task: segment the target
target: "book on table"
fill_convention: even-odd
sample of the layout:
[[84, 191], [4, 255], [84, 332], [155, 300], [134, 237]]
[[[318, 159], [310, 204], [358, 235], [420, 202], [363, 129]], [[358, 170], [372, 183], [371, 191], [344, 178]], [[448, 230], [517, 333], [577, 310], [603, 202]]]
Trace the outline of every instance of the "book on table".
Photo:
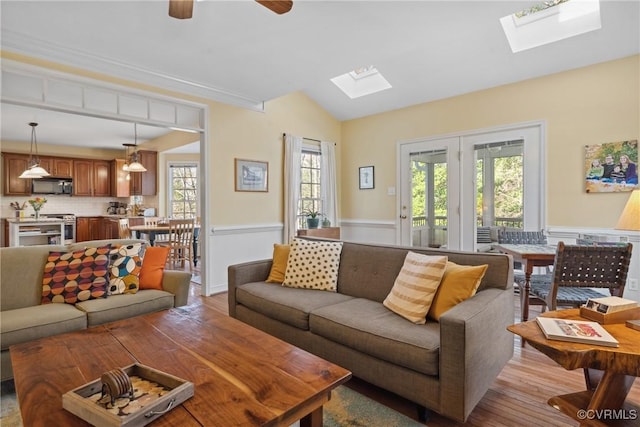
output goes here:
[[607, 314], [625, 310], [634, 308], [638, 306], [638, 302], [636, 301], [615, 296], [608, 296], [610, 297], [592, 298], [588, 299], [588, 300], [584, 307], [596, 311], [600, 313]]
[[597, 322], [544, 317], [537, 317], [536, 321], [547, 339], [589, 344], [606, 346], [611, 347], [618, 347], [618, 341], [610, 334]]

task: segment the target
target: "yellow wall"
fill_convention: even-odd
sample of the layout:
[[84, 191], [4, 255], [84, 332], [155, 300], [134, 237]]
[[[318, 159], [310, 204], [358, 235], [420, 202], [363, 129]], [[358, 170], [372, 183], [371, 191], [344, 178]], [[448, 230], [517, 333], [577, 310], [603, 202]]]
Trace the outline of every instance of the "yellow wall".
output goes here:
[[[563, 226], [613, 228], [630, 193], [614, 194], [610, 193], [586, 194], [584, 187], [584, 145], [640, 138], [640, 55], [631, 57], [429, 103], [349, 121], [342, 123], [342, 219], [395, 220], [396, 198], [387, 196], [387, 188], [396, 185], [396, 147], [398, 141], [466, 131], [535, 120], [545, 120], [547, 124], [546, 147], [547, 225]], [[374, 190], [358, 191], [357, 166], [375, 165], [376, 182]]]

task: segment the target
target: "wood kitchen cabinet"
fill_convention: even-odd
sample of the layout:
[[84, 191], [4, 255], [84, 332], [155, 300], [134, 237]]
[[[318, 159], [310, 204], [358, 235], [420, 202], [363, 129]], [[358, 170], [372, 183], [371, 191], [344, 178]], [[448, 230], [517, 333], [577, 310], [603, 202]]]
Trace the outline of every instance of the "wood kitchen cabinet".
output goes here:
[[27, 196], [31, 195], [31, 179], [18, 178], [27, 169], [29, 162], [29, 155], [8, 153], [2, 153], [3, 161], [4, 186], [3, 193], [6, 196]]
[[83, 196], [106, 197], [111, 196], [111, 171], [110, 173], [111, 166], [109, 161], [99, 160], [73, 160], [73, 173], [74, 181], [73, 194], [77, 196]]
[[126, 160], [122, 159], [115, 159], [111, 161], [111, 197], [128, 197], [131, 195], [130, 188], [130, 179], [127, 179], [128, 172], [123, 170], [123, 166], [126, 164]]
[[136, 173], [130, 173], [130, 195], [155, 196], [157, 193], [157, 167], [158, 157], [156, 151], [140, 150], [138, 152], [140, 162], [147, 170], [146, 172]]
[[102, 219], [102, 225], [101, 229], [103, 233], [100, 239], [119, 239], [119, 218], [110, 218], [106, 217]]
[[104, 234], [103, 227], [103, 217], [76, 217], [76, 242], [80, 242], [92, 240], [99, 240], [103, 239]]
[[62, 178], [73, 178], [73, 159], [69, 158], [45, 157], [40, 157], [40, 164], [46, 171], [50, 173], [51, 177]]

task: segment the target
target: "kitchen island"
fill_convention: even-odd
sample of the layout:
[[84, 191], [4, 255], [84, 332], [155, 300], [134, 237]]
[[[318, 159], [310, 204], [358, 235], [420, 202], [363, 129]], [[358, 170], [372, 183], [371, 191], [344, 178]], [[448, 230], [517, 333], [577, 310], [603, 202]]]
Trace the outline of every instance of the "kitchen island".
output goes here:
[[55, 218], [39, 218], [39, 219], [25, 217], [25, 218], [7, 218], [9, 237], [9, 246], [24, 246], [50, 244], [64, 244], [64, 231], [65, 223], [63, 219]]

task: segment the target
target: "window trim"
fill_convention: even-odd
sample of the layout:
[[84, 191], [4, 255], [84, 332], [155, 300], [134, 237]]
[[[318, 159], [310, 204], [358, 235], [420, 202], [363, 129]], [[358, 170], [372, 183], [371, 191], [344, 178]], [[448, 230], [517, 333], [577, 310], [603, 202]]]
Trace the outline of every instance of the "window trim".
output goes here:
[[201, 216], [200, 183], [201, 178], [200, 173], [200, 163], [197, 161], [179, 161], [169, 161], [167, 164], [167, 191], [166, 208], [167, 216], [170, 217], [173, 215], [172, 206], [172, 196], [173, 192], [172, 181], [172, 167], [196, 167], [196, 196], [194, 200], [196, 203], [196, 207], [195, 216], [196, 218]]

